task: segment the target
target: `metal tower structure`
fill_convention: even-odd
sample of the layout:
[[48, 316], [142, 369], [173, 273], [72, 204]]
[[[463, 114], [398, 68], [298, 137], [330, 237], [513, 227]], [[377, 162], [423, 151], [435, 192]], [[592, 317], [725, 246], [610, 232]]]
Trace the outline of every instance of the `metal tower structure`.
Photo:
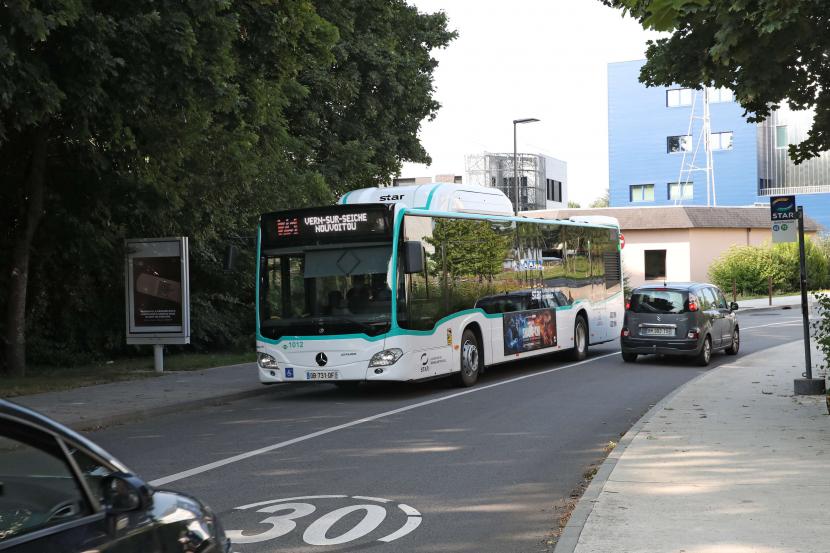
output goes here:
[[[716, 206], [717, 202], [713, 159], [712, 155], [709, 87], [703, 87], [702, 91], [694, 91], [688, 130], [681, 144], [683, 154], [678, 181], [680, 188], [680, 198], [675, 199], [675, 205], [682, 203], [682, 187], [690, 183], [693, 172], [703, 172], [706, 177], [706, 186], [707, 206]], [[701, 128], [694, 145], [690, 161], [687, 161], [689, 150], [686, 146], [686, 137], [691, 143], [695, 120], [701, 121]], [[702, 115], [696, 115], [696, 107], [698, 96], [702, 96]], [[697, 165], [697, 160], [702, 145], [703, 151], [704, 165]]]

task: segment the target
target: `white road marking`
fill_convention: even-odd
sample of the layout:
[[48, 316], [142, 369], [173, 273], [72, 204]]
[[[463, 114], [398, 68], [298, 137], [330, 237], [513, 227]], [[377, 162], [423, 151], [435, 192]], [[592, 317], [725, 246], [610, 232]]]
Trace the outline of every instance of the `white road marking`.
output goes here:
[[[387, 508], [379, 505], [359, 504], [338, 508], [319, 517], [308, 526], [302, 536], [302, 540], [310, 545], [323, 546], [340, 545], [363, 538], [378, 528], [387, 518]], [[270, 525], [269, 529], [258, 534], [252, 534], [239, 530], [226, 530], [226, 534], [234, 544], [245, 544], [269, 541], [283, 537], [297, 528], [296, 520], [307, 516], [317, 511], [317, 507], [309, 503], [290, 503], [289, 501], [300, 499], [337, 499], [348, 498], [360, 500], [369, 500], [381, 503], [389, 503], [393, 500], [368, 496], [320, 495], [289, 498], [273, 499], [237, 507], [236, 511], [267, 505], [255, 512], [271, 514], [289, 511], [278, 516], [272, 516], [259, 521], [259, 524]], [[377, 540], [388, 543], [406, 536], [419, 527], [422, 521], [421, 513], [416, 509], [406, 504], [398, 504], [398, 508], [408, 516], [401, 528]], [[331, 530], [340, 520], [356, 511], [364, 511], [364, 517], [350, 529], [335, 537], [327, 537]]]
[[393, 533], [378, 540], [379, 541], [388, 543], [398, 539], [410, 533], [419, 527], [422, 521], [422, 517], [408, 517], [404, 525], [400, 529]]
[[[310, 545], [319, 546], [325, 546], [338, 545], [359, 539], [367, 535], [379, 527], [386, 517], [387, 513], [385, 508], [378, 505], [364, 504], [344, 507], [330, 512], [311, 523], [303, 534], [303, 540]], [[339, 536], [330, 538], [326, 537], [329, 531], [336, 523], [349, 514], [361, 510], [366, 512], [364, 516], [357, 525]]]
[[796, 322], [801, 318], [797, 318], [789, 321], [772, 323], [761, 325], [754, 326], [750, 327], [741, 327], [741, 330], [748, 330], [766, 327], [773, 326], [794, 326], [802, 323]]
[[[473, 388], [460, 392], [377, 414], [295, 438], [196, 467], [154, 480], [149, 483], [154, 486], [161, 486], [256, 456], [283, 448], [324, 435], [383, 418], [459, 397], [530, 378], [545, 375], [619, 354], [618, 351], [559, 367], [517, 377], [492, 384]], [[782, 321], [774, 323], [741, 328], [747, 330], [780, 325], [793, 325], [798, 324], [791, 321]]]
[[301, 436], [288, 440], [219, 460], [154, 480], [149, 482], [153, 486], [161, 486], [260, 455], [335, 432], [384, 418], [441, 402], [524, 380], [560, 371], [596, 361], [610, 356], [619, 355], [619, 351], [615, 351], [578, 362], [538, 372], [528, 374], [483, 386], [479, 386], [462, 391], [370, 416]]
[[301, 500], [318, 499], [343, 498], [348, 497], [347, 495], [317, 495], [313, 496], [306, 496], [287, 498], [273, 500], [269, 500], [245, 505], [234, 508], [237, 510], [244, 510], [265, 505], [276, 503]]
[[352, 498], [356, 499], [372, 501], [383, 503], [387, 503], [391, 501], [391, 500], [383, 498], [370, 497], [366, 496], [352, 496]]

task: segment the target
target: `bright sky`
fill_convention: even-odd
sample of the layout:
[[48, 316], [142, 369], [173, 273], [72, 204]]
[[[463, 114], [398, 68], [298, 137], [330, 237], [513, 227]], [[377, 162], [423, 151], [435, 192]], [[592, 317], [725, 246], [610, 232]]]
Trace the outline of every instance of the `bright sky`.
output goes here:
[[434, 53], [439, 62], [434, 78], [437, 99], [442, 105], [435, 120], [422, 123], [420, 137], [433, 161], [431, 166], [406, 163], [401, 176], [411, 177], [450, 174], [464, 175], [464, 155], [485, 152], [513, 152], [512, 119], [536, 117], [542, 122], [518, 126], [518, 150], [551, 155], [567, 162], [570, 197], [584, 206], [604, 192], [608, 184], [607, 103], [607, 63], [644, 58], [645, 40], [656, 35], [646, 33], [632, 18], [623, 19], [620, 12], [593, 0], [409, 0], [423, 12], [446, 11], [451, 29], [459, 31], [459, 36], [448, 48]]

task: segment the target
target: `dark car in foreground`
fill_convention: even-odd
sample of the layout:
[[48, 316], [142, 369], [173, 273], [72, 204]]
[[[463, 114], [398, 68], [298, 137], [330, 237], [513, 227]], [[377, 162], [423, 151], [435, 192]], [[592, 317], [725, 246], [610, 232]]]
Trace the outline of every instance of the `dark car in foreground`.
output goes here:
[[0, 550], [38, 553], [55, 552], [208, 553], [227, 553], [230, 544], [213, 512], [198, 500], [182, 494], [153, 489], [107, 452], [82, 436], [42, 415], [12, 402], [0, 400]]
[[704, 283], [665, 283], [661, 285], [647, 285], [634, 289], [627, 303], [621, 337], [622, 360], [633, 363], [639, 355], [658, 354], [693, 357], [698, 365], [707, 366], [714, 351], [722, 350], [731, 355], [737, 355], [740, 345], [740, 333], [739, 324], [735, 311], [739, 308], [735, 302], [728, 305], [722, 291], [713, 285]]

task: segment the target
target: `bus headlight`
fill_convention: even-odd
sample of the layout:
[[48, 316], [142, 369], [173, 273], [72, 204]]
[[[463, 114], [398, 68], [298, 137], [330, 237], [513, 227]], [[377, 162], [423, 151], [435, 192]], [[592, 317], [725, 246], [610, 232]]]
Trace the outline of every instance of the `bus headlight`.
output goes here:
[[263, 353], [259, 353], [257, 363], [260, 368], [265, 369], [277, 369], [278, 367], [277, 360], [273, 356]]
[[402, 350], [398, 348], [389, 349], [383, 350], [373, 355], [369, 363], [369, 367], [390, 366], [397, 362], [403, 354]]

